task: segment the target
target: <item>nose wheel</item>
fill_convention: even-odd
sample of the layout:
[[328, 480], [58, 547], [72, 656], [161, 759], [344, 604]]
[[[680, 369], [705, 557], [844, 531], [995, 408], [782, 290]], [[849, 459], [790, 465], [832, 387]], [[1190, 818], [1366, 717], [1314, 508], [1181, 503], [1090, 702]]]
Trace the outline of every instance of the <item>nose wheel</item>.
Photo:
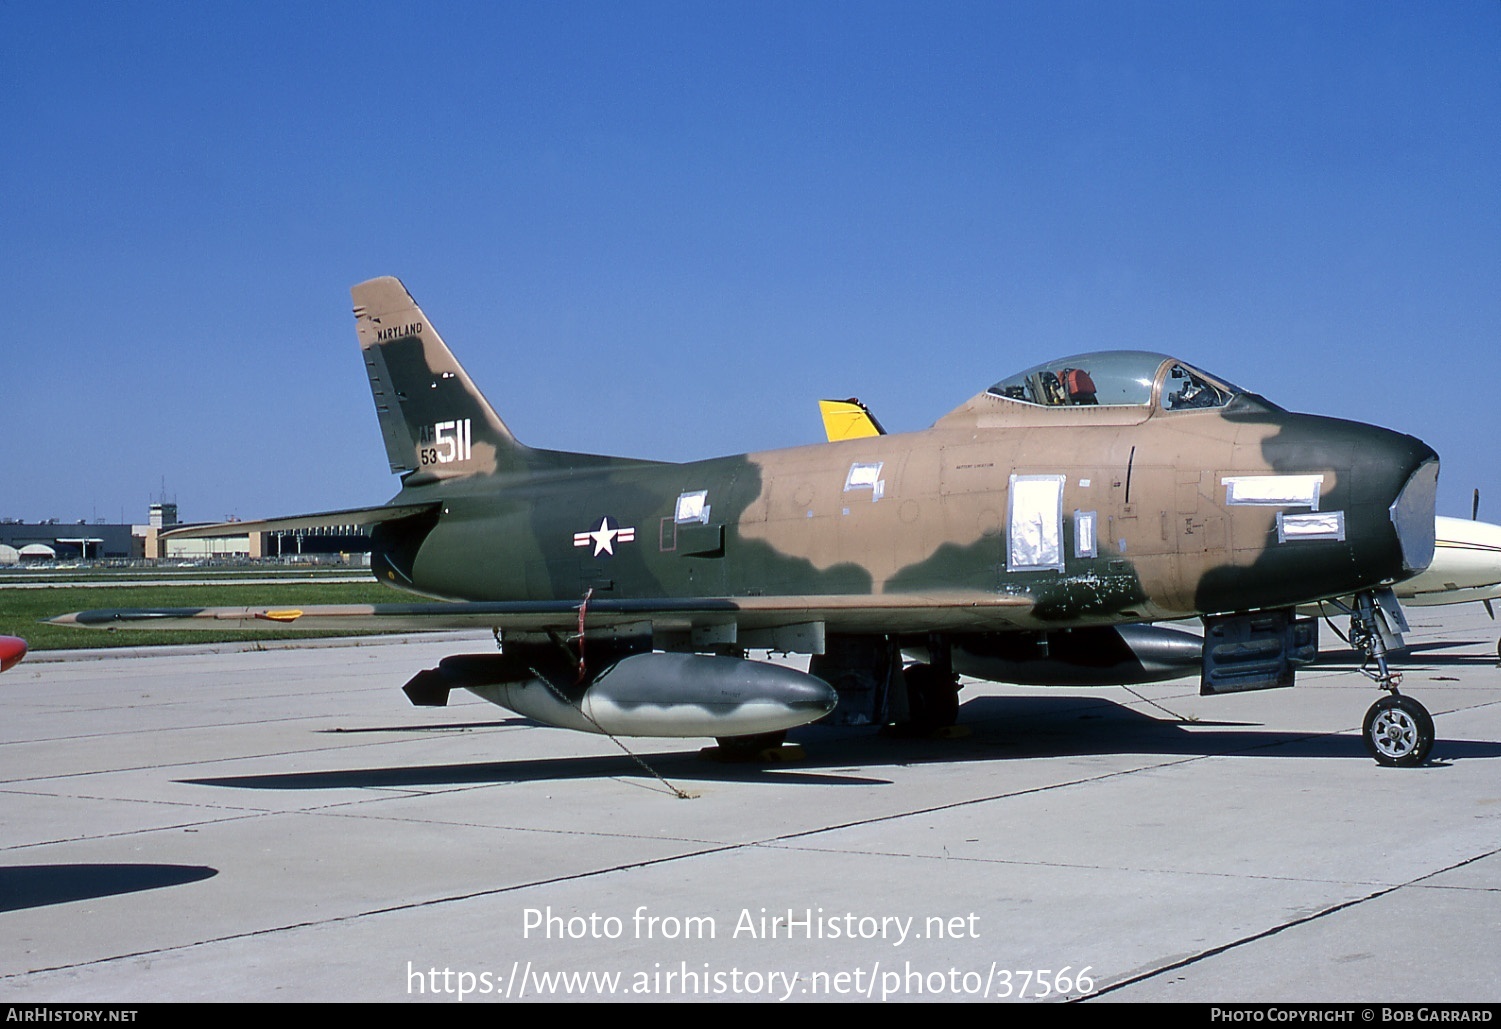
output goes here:
[[[1411, 767], [1423, 764], [1430, 756], [1435, 738], [1435, 728], [1431, 715], [1420, 702], [1397, 692], [1402, 675], [1389, 669], [1385, 643], [1377, 618], [1382, 617], [1369, 593], [1356, 596], [1356, 607], [1351, 616], [1351, 641], [1367, 655], [1360, 671], [1389, 693], [1371, 706], [1364, 719], [1362, 733], [1367, 748], [1379, 765], [1394, 767]], [[1373, 672], [1368, 667], [1373, 659], [1378, 669]]]
[[1378, 764], [1395, 767], [1411, 767], [1423, 764], [1430, 756], [1435, 736], [1434, 724], [1430, 714], [1422, 704], [1410, 697], [1394, 694], [1377, 700], [1366, 714], [1363, 725], [1363, 737], [1368, 749]]

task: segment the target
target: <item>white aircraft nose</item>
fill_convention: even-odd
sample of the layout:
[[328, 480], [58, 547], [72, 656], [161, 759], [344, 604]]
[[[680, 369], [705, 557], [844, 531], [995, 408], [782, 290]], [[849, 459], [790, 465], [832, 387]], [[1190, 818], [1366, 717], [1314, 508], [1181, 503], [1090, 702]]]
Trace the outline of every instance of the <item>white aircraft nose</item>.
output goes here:
[[1406, 603], [1418, 606], [1496, 600], [1501, 598], [1501, 525], [1441, 516], [1435, 519], [1436, 542], [1432, 560], [1426, 570], [1417, 576], [1397, 586], [1398, 596]]

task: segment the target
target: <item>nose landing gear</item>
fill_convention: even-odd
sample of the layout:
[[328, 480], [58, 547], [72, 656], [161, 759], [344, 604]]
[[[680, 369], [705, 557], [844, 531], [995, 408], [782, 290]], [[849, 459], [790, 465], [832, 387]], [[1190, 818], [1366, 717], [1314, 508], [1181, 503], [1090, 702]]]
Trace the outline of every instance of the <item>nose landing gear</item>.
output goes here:
[[[1430, 756], [1435, 738], [1435, 728], [1431, 715], [1420, 702], [1397, 691], [1402, 675], [1389, 669], [1387, 658], [1388, 649], [1385, 640], [1384, 609], [1379, 607], [1369, 592], [1356, 596], [1356, 607], [1351, 613], [1351, 643], [1366, 655], [1360, 671], [1389, 694], [1374, 703], [1364, 718], [1362, 734], [1367, 748], [1379, 765], [1398, 767], [1411, 767], [1423, 764]], [[1374, 672], [1368, 667], [1373, 660], [1377, 667]]]

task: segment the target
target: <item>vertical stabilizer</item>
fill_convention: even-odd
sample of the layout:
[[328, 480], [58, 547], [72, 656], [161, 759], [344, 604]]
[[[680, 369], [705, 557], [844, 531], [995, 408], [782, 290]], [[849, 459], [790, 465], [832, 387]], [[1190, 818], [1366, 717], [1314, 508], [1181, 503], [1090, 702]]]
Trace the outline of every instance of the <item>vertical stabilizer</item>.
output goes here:
[[405, 484], [496, 472], [518, 467], [527, 449], [514, 437], [454, 357], [398, 278], [383, 276], [351, 288], [358, 335], [392, 472], [403, 475]]

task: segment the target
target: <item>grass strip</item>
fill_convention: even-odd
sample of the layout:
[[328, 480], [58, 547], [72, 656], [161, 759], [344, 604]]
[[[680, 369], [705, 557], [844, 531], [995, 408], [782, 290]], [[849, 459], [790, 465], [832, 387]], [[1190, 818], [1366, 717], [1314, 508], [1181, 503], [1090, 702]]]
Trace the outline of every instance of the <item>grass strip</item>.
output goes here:
[[52, 589], [0, 589], [0, 634], [23, 637], [33, 651], [131, 646], [369, 635], [357, 632], [298, 632], [280, 627], [259, 631], [173, 631], [129, 629], [95, 630], [45, 624], [45, 619], [70, 612], [104, 608], [136, 608], [258, 606], [300, 607], [318, 604], [408, 603], [415, 598], [371, 582], [345, 583], [300, 582], [269, 584], [222, 584], [169, 586], [77, 585]]

